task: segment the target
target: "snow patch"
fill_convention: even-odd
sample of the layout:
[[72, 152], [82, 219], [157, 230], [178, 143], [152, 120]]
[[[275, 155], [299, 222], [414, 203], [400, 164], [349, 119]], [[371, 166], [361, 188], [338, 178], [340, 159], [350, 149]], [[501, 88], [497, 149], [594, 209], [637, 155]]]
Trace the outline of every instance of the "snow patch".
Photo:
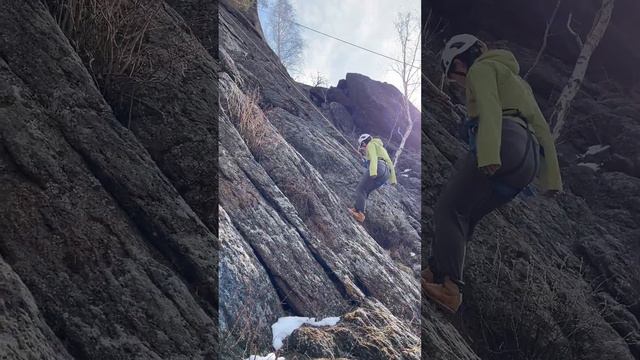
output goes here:
[[271, 353], [265, 356], [252, 355], [248, 358], [244, 360], [285, 360], [285, 358], [283, 357], [277, 357], [276, 359], [276, 355], [273, 353]]
[[416, 255], [414, 252], [410, 252], [410, 256], [413, 257], [417, 256]]
[[589, 147], [586, 152], [585, 155], [593, 155], [601, 152], [608, 149], [610, 146], [611, 145], [607, 145], [597, 144], [599, 145], [594, 145]]
[[[284, 339], [300, 327], [306, 324], [317, 327], [326, 326], [331, 326], [336, 325], [339, 321], [341, 317], [329, 317], [316, 322], [315, 318], [299, 317], [291, 316], [293, 317], [280, 317], [276, 323], [272, 325], [273, 341], [273, 347], [277, 350], [282, 347]], [[269, 360], [280, 360], [278, 359], [266, 359]]]
[[587, 167], [593, 170], [593, 171], [597, 171], [600, 169], [600, 165], [595, 163], [579, 163], [576, 165]]
[[583, 158], [590, 155], [594, 155], [602, 152], [610, 148], [610, 145], [606, 145], [598, 144], [597, 145], [593, 145], [587, 148], [587, 151], [583, 154], [579, 155], [578, 158]]
[[399, 173], [403, 174], [411, 171], [413, 169], [408, 168], [406, 169], [405, 169], [401, 172]]

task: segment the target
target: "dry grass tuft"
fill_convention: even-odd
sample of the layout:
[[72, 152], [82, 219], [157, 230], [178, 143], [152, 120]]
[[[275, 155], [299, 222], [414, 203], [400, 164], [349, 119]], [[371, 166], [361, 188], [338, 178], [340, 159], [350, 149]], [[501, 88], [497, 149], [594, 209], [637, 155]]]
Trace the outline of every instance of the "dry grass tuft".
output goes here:
[[232, 0], [232, 1], [236, 7], [245, 12], [249, 10], [256, 2], [256, 0]]
[[[573, 357], [573, 348], [580, 339], [597, 329], [602, 319], [607, 317], [611, 310], [607, 304], [594, 304], [592, 300], [598, 291], [581, 282], [582, 275], [581, 270], [562, 268], [560, 272], [556, 267], [537, 261], [530, 261], [521, 280], [522, 287], [517, 295], [517, 303], [507, 298], [497, 299], [504, 296], [504, 290], [494, 293], [495, 298], [479, 305], [480, 329], [487, 351], [495, 356], [501, 356], [508, 360], [513, 358], [530, 360], [549, 359], [565, 359]], [[500, 271], [504, 273], [506, 278], [513, 279], [522, 277], [522, 273], [503, 266]], [[496, 312], [496, 307], [502, 310]], [[500, 284], [495, 282], [499, 289]]]
[[259, 91], [255, 89], [243, 91], [237, 83], [232, 83], [226, 94], [228, 115], [235, 121], [238, 130], [252, 152], [255, 156], [259, 157], [268, 150], [273, 150], [280, 145], [284, 141], [266, 117], [259, 105], [260, 99]]
[[219, 337], [219, 353], [220, 359], [244, 359], [253, 354], [258, 354], [272, 351], [270, 347], [270, 343], [264, 342], [264, 334], [261, 329], [267, 328], [266, 319], [260, 319], [255, 322], [251, 320], [254, 316], [251, 316], [258, 306], [267, 285], [265, 284], [257, 284], [255, 289], [252, 290], [252, 295], [243, 299], [243, 304], [232, 323], [220, 330]]
[[104, 89], [115, 78], [121, 77], [128, 78], [135, 78], [143, 76], [146, 49], [144, 41], [158, 12], [162, 7], [162, 2], [146, 0], [48, 0], [49, 6], [60, 27], [74, 46], [93, 75], [98, 85]]

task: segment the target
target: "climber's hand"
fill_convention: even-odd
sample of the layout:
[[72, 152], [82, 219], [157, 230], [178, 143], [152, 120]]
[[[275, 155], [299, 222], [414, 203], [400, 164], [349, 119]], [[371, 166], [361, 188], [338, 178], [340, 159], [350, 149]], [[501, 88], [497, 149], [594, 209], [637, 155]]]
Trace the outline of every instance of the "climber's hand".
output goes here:
[[484, 175], [488, 176], [492, 176], [500, 167], [500, 165], [496, 164], [491, 164], [479, 168], [479, 169]]

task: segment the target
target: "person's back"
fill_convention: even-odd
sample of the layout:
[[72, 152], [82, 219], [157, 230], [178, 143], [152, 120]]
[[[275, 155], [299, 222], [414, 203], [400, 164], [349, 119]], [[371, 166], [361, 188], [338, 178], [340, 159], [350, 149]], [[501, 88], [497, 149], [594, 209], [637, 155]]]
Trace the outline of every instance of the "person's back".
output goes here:
[[[542, 188], [550, 190], [562, 190], [562, 185], [555, 146], [549, 127], [536, 101], [531, 88], [527, 82], [519, 76], [519, 65], [512, 53], [506, 50], [488, 50], [477, 59], [469, 69], [467, 77], [467, 110], [470, 117], [483, 117], [487, 119], [500, 119], [504, 109], [517, 109], [528, 121], [545, 154], [542, 160], [539, 178]], [[492, 126], [491, 121], [480, 121], [478, 132], [478, 160], [479, 166], [499, 161], [500, 137], [500, 128]]]
[[397, 183], [397, 181], [394, 166], [385, 148], [384, 148], [382, 140], [378, 138], [373, 138], [367, 146], [367, 160], [369, 160], [370, 172], [371, 176], [377, 174], [377, 170], [378, 160], [380, 159], [384, 161], [390, 173], [389, 179], [392, 185]]

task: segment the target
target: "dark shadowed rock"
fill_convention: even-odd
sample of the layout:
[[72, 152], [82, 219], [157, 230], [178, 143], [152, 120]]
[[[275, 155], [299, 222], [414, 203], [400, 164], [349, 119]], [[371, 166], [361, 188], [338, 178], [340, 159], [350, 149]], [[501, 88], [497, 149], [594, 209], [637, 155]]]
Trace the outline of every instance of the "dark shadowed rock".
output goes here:
[[[171, 170], [189, 166], [193, 157], [186, 141], [181, 155], [161, 167], [140, 140], [116, 119], [113, 109], [96, 87], [91, 74], [41, 1], [11, 1], [0, 15], [0, 92], [2, 101], [0, 107], [0, 183], [3, 205], [0, 209], [1, 243], [4, 276], [8, 273], [17, 290], [5, 304], [23, 304], [24, 312], [7, 311], [8, 324], [29, 319], [21, 330], [2, 326], [3, 339], [7, 332], [20, 339], [19, 347], [1, 348], [0, 354], [9, 358], [33, 356], [106, 359], [121, 358], [210, 358], [214, 356], [217, 297], [215, 236], [195, 210], [209, 194], [198, 195], [188, 180], [179, 184], [171, 182]], [[170, 22], [171, 10], [158, 13], [158, 22]], [[218, 86], [211, 80], [209, 86], [215, 95]], [[154, 35], [162, 39], [161, 28]], [[152, 95], [140, 95], [151, 102]], [[189, 36], [183, 29], [178, 36]]]
[[[632, 159], [638, 154], [637, 141], [631, 141], [640, 127], [637, 115], [633, 115], [634, 99], [612, 94], [610, 88], [587, 77], [575, 102], [558, 145], [565, 189], [561, 196], [551, 200], [542, 196], [526, 199], [519, 198], [483, 219], [478, 226], [466, 254], [464, 301], [460, 314], [453, 319], [457, 329], [477, 355], [484, 359], [637, 359], [637, 340], [639, 334], [637, 306], [640, 259], [637, 251], [638, 217], [637, 178], [632, 175]], [[433, 238], [433, 206], [451, 173], [453, 164], [466, 150], [453, 131], [460, 121], [453, 104], [442, 100], [442, 95], [429, 86], [423, 99], [427, 104], [424, 116], [427, 130], [423, 149], [423, 175], [426, 179], [424, 219], [425, 249], [428, 249]], [[544, 57], [531, 78], [533, 87], [544, 113], [549, 114], [554, 100], [548, 98], [559, 92], [572, 68], [553, 58]], [[510, 40], [499, 45], [514, 50], [519, 60], [531, 61], [537, 49], [518, 37], [533, 35], [526, 33], [506, 35], [502, 31], [520, 26], [509, 22], [500, 24], [501, 30], [486, 27], [486, 20], [478, 20], [490, 34], [482, 34], [491, 39], [504, 37]], [[423, 305], [423, 337], [437, 331], [425, 325], [435, 309], [429, 301]], [[455, 15], [447, 12], [456, 25], [451, 32], [471, 31], [460, 23], [466, 15]], [[515, 4], [497, 7], [494, 1], [481, 10], [499, 14]], [[423, 343], [423, 358], [437, 352], [443, 345], [429, 351], [427, 344]], [[426, 62], [437, 63], [437, 45]], [[626, 169], [627, 173], [615, 172], [616, 165]], [[460, 5], [465, 1], [454, 1], [444, 7]], [[526, 6], [536, 7], [542, 5], [530, 3]], [[519, 19], [524, 13], [507, 20]]]
[[[478, 34], [498, 40], [508, 40], [510, 44], [516, 44], [526, 47], [535, 53], [541, 44], [546, 25], [558, 0], [544, 0], [533, 2], [522, 1], [492, 0], [480, 2], [469, 0], [429, 0], [426, 10], [432, 7], [435, 11], [433, 19], [443, 16], [448, 25], [445, 36], [450, 36], [456, 33], [467, 33]], [[637, 85], [640, 75], [634, 64], [640, 61], [640, 50], [635, 44], [634, 36], [640, 29], [636, 14], [640, 13], [640, 3], [633, 0], [616, 0], [611, 22], [597, 50], [593, 55], [588, 74], [593, 80], [612, 79], [619, 85], [629, 88]], [[546, 53], [557, 59], [561, 59], [564, 63], [573, 65], [580, 51], [572, 34], [565, 28], [569, 14], [573, 15], [572, 27], [584, 38], [591, 28], [597, 10], [601, 5], [601, 1], [566, 0], [562, 2], [549, 36]], [[620, 52], [626, 56], [617, 56]], [[546, 79], [553, 81], [548, 75]], [[432, 21], [432, 27], [437, 21]]]
[[336, 102], [330, 102], [329, 105], [331, 116], [337, 128], [344, 133], [349, 133], [353, 134], [355, 131], [355, 126], [353, 118], [344, 105], [340, 103]]
[[[327, 100], [339, 103], [346, 107], [352, 116], [357, 129], [361, 132], [366, 132], [384, 139], [391, 138], [391, 142], [399, 144], [405, 129], [407, 125], [403, 105], [403, 97], [399, 90], [392, 85], [373, 80], [364, 75], [353, 73], [347, 73], [344, 81], [339, 84], [337, 88], [330, 88], [327, 93]], [[420, 147], [420, 112], [410, 103], [410, 111], [413, 124], [413, 130], [406, 143], [407, 148], [417, 151]]]

